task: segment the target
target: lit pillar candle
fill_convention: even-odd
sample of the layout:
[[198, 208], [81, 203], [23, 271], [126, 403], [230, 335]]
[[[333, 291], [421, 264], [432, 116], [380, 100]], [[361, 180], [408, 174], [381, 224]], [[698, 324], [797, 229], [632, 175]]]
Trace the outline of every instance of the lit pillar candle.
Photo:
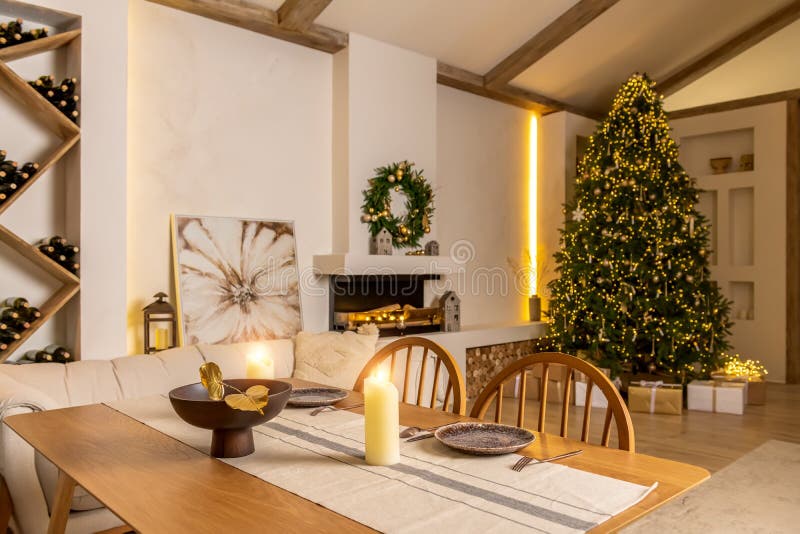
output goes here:
[[399, 415], [398, 392], [394, 385], [380, 374], [365, 379], [364, 384], [365, 420], [365, 458], [368, 465], [391, 465], [400, 462], [399, 443]]
[[155, 350], [164, 350], [169, 347], [168, 336], [169, 331], [165, 328], [155, 328]]
[[247, 356], [246, 378], [275, 379], [274, 361], [269, 356], [263, 353], [254, 353]]

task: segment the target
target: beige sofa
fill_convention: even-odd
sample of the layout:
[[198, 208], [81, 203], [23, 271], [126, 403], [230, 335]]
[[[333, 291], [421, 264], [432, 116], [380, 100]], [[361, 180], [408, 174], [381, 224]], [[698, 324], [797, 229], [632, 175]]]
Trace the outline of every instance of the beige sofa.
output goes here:
[[[293, 344], [290, 339], [264, 342], [227, 345], [202, 345], [173, 349], [153, 355], [137, 355], [108, 360], [88, 360], [66, 364], [0, 365], [0, 417], [40, 410], [46, 410], [161, 394], [165, 394], [175, 387], [199, 381], [198, 368], [205, 361], [215, 361], [226, 377], [245, 377], [246, 355], [255, 350], [266, 350], [273, 357], [277, 377], [292, 377], [294, 366]], [[57, 479], [57, 469], [5, 425], [0, 425], [0, 472], [8, 485], [14, 509], [11, 528], [24, 534], [38, 534], [46, 532]], [[90, 533], [120, 525], [121, 521], [81, 488], [77, 487], [67, 528], [68, 533]]]

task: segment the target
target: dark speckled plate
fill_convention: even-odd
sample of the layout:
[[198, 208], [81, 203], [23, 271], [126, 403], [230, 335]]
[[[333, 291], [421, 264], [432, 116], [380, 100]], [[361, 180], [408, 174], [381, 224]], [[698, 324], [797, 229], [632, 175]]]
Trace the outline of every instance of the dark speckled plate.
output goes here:
[[336, 388], [331, 388], [316, 387], [312, 388], [303, 388], [293, 389], [287, 404], [292, 406], [303, 407], [315, 407], [331, 405], [342, 400], [348, 396], [348, 392], [344, 390]]
[[511, 426], [491, 423], [478, 423], [467, 422], [457, 423], [439, 428], [435, 433], [435, 437], [442, 443], [454, 449], [471, 454], [480, 455], [496, 455], [513, 453], [531, 444], [536, 437], [527, 430]]

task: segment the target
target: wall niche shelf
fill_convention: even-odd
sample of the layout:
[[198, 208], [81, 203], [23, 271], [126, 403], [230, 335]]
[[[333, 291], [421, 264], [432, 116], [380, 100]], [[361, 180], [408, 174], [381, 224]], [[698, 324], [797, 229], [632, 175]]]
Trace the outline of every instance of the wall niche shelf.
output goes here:
[[[731, 304], [731, 353], [739, 353], [745, 358], [761, 360], [767, 368], [771, 380], [784, 381], [786, 366], [786, 134], [786, 103], [776, 103], [674, 120], [672, 126], [681, 146], [679, 160], [701, 190], [696, 208], [708, 219], [710, 226], [710, 274]], [[709, 160], [720, 157], [733, 158], [727, 172], [714, 174]], [[741, 155], [752, 155], [753, 169], [739, 170]]]
[[[13, 205], [36, 183], [53, 175], [52, 169], [67, 156], [80, 140], [80, 128], [45, 99], [7, 64], [12, 61], [56, 50], [71, 44], [82, 35], [80, 29], [71, 28], [41, 39], [0, 49], [0, 89], [8, 95], [33, 121], [53, 133], [58, 140], [55, 148], [41, 160], [39, 170], [11, 196], [0, 205], [0, 217]], [[32, 264], [56, 281], [58, 285], [54, 292], [38, 307], [42, 316], [31, 323], [31, 327], [19, 333], [21, 338], [8, 344], [7, 350], [0, 352], [0, 362], [5, 361], [50, 320], [79, 292], [80, 286], [79, 278], [40, 252], [37, 246], [28, 242], [0, 223], [0, 243]], [[64, 14], [41, 8], [21, 5], [20, 9], [35, 9], [35, 13], [43, 15], [45, 24], [65, 21], [70, 24], [75, 25], [75, 18], [65, 19]], [[26, 13], [13, 13], [3, 12], [2, 18], [21, 16], [26, 19]], [[17, 291], [16, 295], [4, 295], [2, 297], [24, 295], [25, 291]], [[79, 60], [74, 75], [79, 76]], [[17, 157], [16, 153], [8, 157]]]

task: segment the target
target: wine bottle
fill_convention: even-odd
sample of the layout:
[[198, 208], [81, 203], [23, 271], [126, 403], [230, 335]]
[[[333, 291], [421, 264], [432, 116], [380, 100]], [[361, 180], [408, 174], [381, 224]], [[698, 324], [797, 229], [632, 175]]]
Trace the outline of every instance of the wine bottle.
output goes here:
[[62, 81], [58, 89], [60, 98], [66, 98], [73, 96], [76, 86], [77, 82], [77, 78], [67, 78]]
[[26, 320], [21, 315], [19, 319], [10, 319], [5, 321], [6, 328], [2, 330], [17, 332], [18, 333], [28, 329], [31, 327], [30, 323]]
[[0, 163], [4, 162], [6, 158], [7, 154], [6, 150], [0, 149]]
[[80, 264], [78, 263], [71, 263], [73, 264], [67, 266], [67, 269], [71, 271], [73, 274], [77, 274], [80, 268]]
[[49, 239], [49, 244], [55, 247], [59, 246], [63, 246], [67, 244], [67, 240], [61, 236], [57, 235], [55, 235]]
[[8, 344], [17, 341], [22, 337], [18, 333], [9, 328], [8, 329], [0, 331], [0, 342]]
[[3, 161], [0, 165], [0, 178], [4, 178], [12, 175], [16, 172], [18, 167], [18, 163], [14, 161]]
[[53, 356], [42, 350], [34, 350], [36, 349], [27, 351], [23, 354], [22, 358], [32, 361], [37, 362], [53, 362]]
[[12, 308], [4, 307], [0, 312], [0, 318], [3, 322], [7, 322], [11, 320], [17, 320], [20, 316], [18, 311]]
[[29, 162], [25, 163], [21, 169], [21, 172], [26, 173], [30, 176], [34, 176], [37, 173], [40, 166], [37, 162]]
[[32, 41], [43, 38], [48, 36], [46, 28], [41, 28], [39, 29], [35, 29], [22, 33], [22, 42], [27, 42]]
[[8, 347], [8, 345], [2, 342], [0, 342], [0, 352], [5, 351]]
[[54, 361], [63, 363], [71, 360], [71, 354], [63, 347], [59, 345], [55, 344], [47, 345], [43, 350], [44, 352], [52, 356]]
[[0, 194], [2, 194], [4, 200], [11, 196], [15, 193], [17, 189], [17, 185], [14, 183], [2, 183], [0, 186]]
[[40, 318], [41, 318], [42, 314], [40, 310], [35, 307], [31, 306], [27, 308], [26, 313], [27, 316], [26, 319], [28, 322], [32, 322]]
[[26, 298], [20, 297], [9, 297], [2, 301], [1, 305], [6, 307], [17, 308], [28, 308], [30, 305]]

